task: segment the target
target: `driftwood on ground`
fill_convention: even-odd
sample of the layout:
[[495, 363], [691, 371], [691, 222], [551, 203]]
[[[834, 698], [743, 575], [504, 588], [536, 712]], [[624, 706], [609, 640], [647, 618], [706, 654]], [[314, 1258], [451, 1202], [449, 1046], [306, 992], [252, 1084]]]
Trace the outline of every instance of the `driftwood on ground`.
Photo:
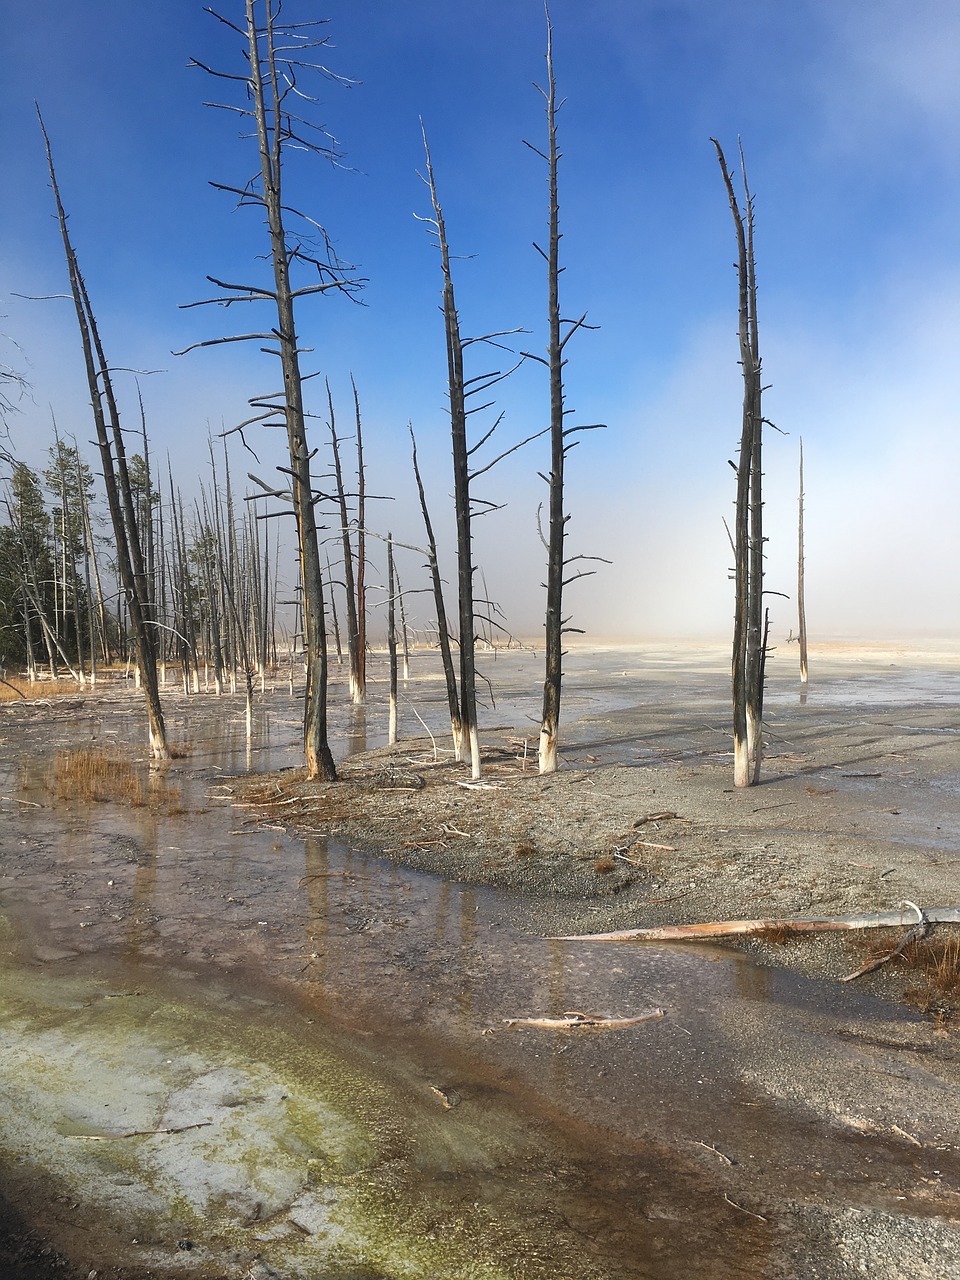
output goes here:
[[[605, 942], [710, 940], [714, 938], [772, 933], [781, 934], [853, 930], [881, 927], [897, 927], [917, 924], [917, 908], [912, 904], [903, 904], [895, 910], [839, 917], [786, 919], [768, 918], [657, 926], [596, 934], [563, 935], [550, 940]], [[928, 924], [949, 923], [960, 924], [960, 906], [924, 908], [922, 916]]]
[[590, 1014], [574, 1011], [565, 1012], [561, 1017], [532, 1017], [503, 1019], [507, 1027], [520, 1026], [556, 1029], [594, 1028], [611, 1029], [619, 1029], [636, 1025], [646, 1021], [660, 1019], [666, 1015], [662, 1008], [654, 1008], [640, 1015], [621, 1018]]

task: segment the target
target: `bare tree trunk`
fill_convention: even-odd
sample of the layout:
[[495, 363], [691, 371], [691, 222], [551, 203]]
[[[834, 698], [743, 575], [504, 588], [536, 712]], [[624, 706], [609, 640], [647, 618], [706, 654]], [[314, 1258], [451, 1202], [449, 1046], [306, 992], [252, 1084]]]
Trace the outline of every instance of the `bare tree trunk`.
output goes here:
[[441, 654], [447, 692], [455, 759], [460, 762], [462, 755], [463, 734], [460, 713], [460, 702], [455, 667], [453, 660], [443, 592], [443, 587], [437, 559], [437, 546], [418, 463], [416, 442], [413, 430], [410, 425], [413, 466], [428, 545], [428, 561], [437, 619], [438, 642]]
[[[252, 120], [256, 132], [260, 162], [259, 180], [239, 188], [213, 184], [240, 197], [240, 204], [263, 211], [269, 235], [273, 288], [232, 284], [210, 278], [227, 296], [205, 301], [219, 305], [224, 301], [271, 302], [276, 310], [277, 325], [269, 331], [214, 339], [193, 345], [204, 346], [237, 341], [264, 341], [273, 344], [263, 349], [281, 360], [283, 392], [255, 401], [261, 412], [252, 422], [282, 417], [287, 437], [289, 468], [282, 469], [291, 481], [290, 497], [296, 519], [306, 667], [303, 731], [306, 765], [309, 777], [335, 781], [336, 771], [327, 736], [327, 646], [323, 583], [311, 469], [295, 313], [296, 299], [334, 289], [349, 291], [360, 283], [349, 279], [346, 265], [337, 258], [329, 243], [316, 252], [304, 238], [287, 240], [286, 218], [301, 216], [285, 200], [281, 192], [285, 145], [335, 159], [337, 150], [328, 144], [327, 135], [295, 113], [297, 103], [310, 100], [297, 83], [304, 68], [336, 80], [322, 64], [307, 60], [310, 51], [328, 42], [309, 33], [319, 23], [281, 23], [279, 0], [245, 0], [245, 28], [220, 17], [220, 21], [245, 37], [247, 66], [243, 76], [207, 71], [244, 84], [248, 94], [241, 104], [229, 108]], [[291, 277], [293, 263], [310, 272], [310, 283], [295, 289]], [[313, 235], [320, 223], [307, 218]]]
[[472, 552], [470, 482], [466, 403], [463, 364], [463, 348], [456, 305], [448, 244], [443, 216], [436, 189], [429, 149], [424, 136], [428, 185], [432, 200], [441, 259], [443, 282], [442, 308], [444, 317], [448, 372], [448, 394], [451, 423], [454, 481], [454, 500], [457, 529], [460, 683], [460, 722], [470, 755], [472, 780], [478, 780], [481, 774], [477, 713], [475, 648], [474, 566]]
[[[113, 391], [110, 369], [105, 357], [87, 292], [67, 230], [67, 219], [58, 188], [49, 140], [41, 118], [40, 123], [44, 138], [50, 175], [79, 327], [108, 503], [117, 549], [118, 569], [134, 634], [138, 668], [146, 698], [151, 752], [155, 759], [170, 759], [158, 686], [154, 643], [149, 628], [149, 608], [140, 547], [118, 411]], [[103, 406], [105, 398], [109, 415], [110, 435]]]
[[807, 633], [805, 607], [805, 563], [804, 540], [804, 504], [805, 500], [804, 483], [803, 446], [801, 437], [800, 444], [799, 476], [798, 529], [798, 581], [797, 592], [800, 677], [802, 683], [808, 683]]
[[32, 633], [30, 622], [30, 609], [25, 588], [22, 580], [20, 585], [21, 607], [23, 620], [27, 678], [31, 684], [35, 683], [37, 678], [36, 661], [33, 644]]
[[81, 481], [79, 451], [77, 451], [78, 475], [78, 488], [80, 492], [81, 517], [84, 540], [84, 559], [86, 588], [88, 599], [88, 624], [90, 635], [90, 671], [91, 685], [96, 683], [96, 657], [97, 643], [93, 595], [91, 591], [91, 571], [96, 593], [96, 619], [99, 624], [101, 650], [105, 663], [109, 664], [110, 659], [103, 593], [94, 540], [88, 500]]
[[331, 614], [338, 665], [342, 666], [343, 658], [340, 627], [333, 586], [333, 580], [329, 557], [325, 557], [326, 565], [326, 576], [329, 589]]
[[356, 705], [365, 702], [365, 685], [361, 665], [356, 586], [354, 574], [354, 561], [350, 535], [347, 502], [344, 485], [339, 446], [335, 423], [335, 414], [330, 386], [327, 380], [326, 385], [337, 500], [340, 518], [346, 600], [349, 673], [349, 683], [351, 698]]
[[[284, 387], [283, 396], [303, 596], [304, 636], [307, 666], [304, 717], [304, 745], [308, 776], [330, 781], [336, 780], [336, 771], [327, 736], [327, 651], [322, 574], [317, 532], [298, 347], [281, 190], [282, 127], [282, 95], [274, 43], [274, 10], [269, 0], [263, 30], [257, 26], [254, 0], [246, 0], [250, 80], [260, 153], [263, 198], [268, 220], [278, 322], [278, 335]], [[261, 53], [262, 39], [267, 49]]]
[[366, 535], [365, 512], [366, 493], [361, 412], [358, 392], [352, 372], [350, 376], [354, 399], [357, 455], [357, 476], [358, 480], [357, 507], [356, 594], [357, 633], [357, 685], [363, 700], [366, 694], [366, 655], [367, 643], [365, 578], [366, 564]]
[[547, 161], [549, 196], [547, 253], [537, 247], [547, 262], [548, 290], [548, 358], [534, 357], [547, 366], [549, 378], [551, 461], [549, 475], [546, 602], [545, 621], [545, 672], [538, 756], [540, 774], [556, 771], [562, 686], [563, 634], [580, 629], [568, 626], [563, 613], [564, 588], [585, 573], [577, 572], [565, 578], [570, 562], [566, 555], [566, 526], [570, 518], [565, 509], [564, 470], [566, 454], [573, 445], [568, 438], [579, 431], [596, 429], [592, 427], [565, 428], [564, 421], [566, 415], [563, 374], [566, 342], [585, 324], [585, 315], [575, 321], [562, 319], [559, 296], [560, 261], [559, 252], [561, 235], [559, 227], [557, 112], [562, 104], [557, 101], [553, 56], [553, 34], [549, 11], [545, 3], [547, 27], [547, 88], [540, 89], [546, 104], [548, 142], [546, 154], [530, 144], [532, 149]]
[[388, 585], [388, 615], [387, 638], [389, 661], [389, 710], [388, 745], [393, 745], [397, 742], [398, 719], [397, 709], [398, 697], [398, 678], [397, 643], [395, 621], [395, 605], [396, 583], [392, 534], [388, 532], [387, 541]]
[[562, 604], [565, 551], [564, 470], [566, 447], [563, 427], [564, 411], [563, 372], [559, 295], [559, 249], [558, 154], [555, 113], [556, 99], [552, 54], [552, 37], [548, 19], [547, 88], [549, 192], [548, 302], [551, 467], [549, 474], [549, 504], [547, 586], [545, 625], [545, 672], [539, 750], [539, 770], [541, 774], [556, 771], [562, 679], [562, 643], [563, 627]]
[[247, 639], [238, 607], [221, 554], [218, 566], [227, 601], [233, 614], [236, 625], [236, 634], [244, 676], [245, 692], [245, 723], [246, 737], [249, 744], [252, 737], [254, 692], [253, 683], [253, 666], [247, 644]]
[[400, 624], [399, 635], [403, 658], [403, 680], [405, 684], [409, 681], [410, 673], [409, 641], [403, 589], [399, 574], [395, 569], [396, 589], [396, 599], [400, 617]]
[[759, 781], [762, 752], [762, 706], [765, 646], [763, 616], [762, 448], [761, 365], [759, 350], [754, 246], [753, 242], [754, 210], [741, 150], [745, 210], [741, 210], [720, 143], [713, 138], [735, 224], [738, 250], [740, 360], [744, 385], [741, 438], [738, 458], [735, 533], [735, 614], [732, 669], [734, 738], [734, 786], [749, 786]]

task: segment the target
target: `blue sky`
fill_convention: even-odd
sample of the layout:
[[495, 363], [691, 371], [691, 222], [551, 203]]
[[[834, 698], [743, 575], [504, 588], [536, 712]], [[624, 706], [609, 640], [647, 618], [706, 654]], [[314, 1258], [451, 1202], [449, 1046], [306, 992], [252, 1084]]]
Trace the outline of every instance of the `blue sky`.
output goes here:
[[[807, 466], [808, 614], [813, 635], [960, 631], [957, 408], [960, 374], [960, 13], [949, 3], [840, 0], [554, 0], [555, 56], [560, 92], [564, 309], [600, 327], [569, 344], [568, 400], [577, 421], [607, 423], [570, 455], [571, 549], [615, 561], [569, 593], [574, 620], [592, 635], [724, 634], [730, 623], [729, 551], [721, 519], [731, 514], [739, 414], [733, 226], [709, 137], [718, 136], [732, 160], [741, 135], [756, 198], [761, 337], [771, 417], [786, 434], [767, 437], [768, 587], [794, 593], [797, 443], [803, 435]], [[205, 274], [239, 282], [264, 278], [258, 221], [208, 184], [243, 181], [257, 164], [232, 115], [202, 107], [221, 90], [187, 60], [235, 67], [237, 40], [194, 1], [38, 0], [29, 13], [3, 6], [6, 73], [0, 86], [0, 142], [7, 196], [0, 209], [0, 359], [24, 369], [33, 391], [11, 424], [15, 448], [27, 462], [43, 461], [52, 409], [64, 435], [91, 436], [78, 344], [65, 302], [26, 303], [13, 295], [63, 292], [65, 279], [32, 100], [39, 99], [53, 144], [72, 233], [113, 362], [158, 373], [141, 379], [154, 446], [187, 486], [205, 467], [205, 436], [246, 416], [246, 397], [278, 385], [271, 363], [251, 349], [218, 348], [175, 359], [169, 352], [214, 334], [260, 326], [247, 313], [178, 308], [210, 293]], [[299, 325], [316, 369], [331, 379], [342, 429], [351, 421], [350, 371], [362, 398], [372, 491], [395, 494], [372, 518], [417, 543], [405, 423], [415, 424], [438, 524], [448, 529], [449, 470], [437, 256], [414, 213], [427, 214], [419, 116], [428, 132], [453, 251], [464, 334], [524, 326], [524, 348], [545, 346], [545, 274], [532, 242], [545, 234], [545, 167], [522, 140], [542, 145], [543, 10], [539, 0], [349, 0], [299, 7], [330, 19], [328, 65], [358, 85], [321, 85], [319, 115], [346, 152], [346, 172], [315, 161], [290, 173], [296, 202], [321, 221], [368, 282], [361, 307], [332, 296], [303, 307]], [[512, 457], [479, 491], [509, 505], [478, 524], [478, 552], [490, 587], [519, 631], [535, 634], [542, 610], [542, 554], [534, 521], [546, 456], [537, 444]], [[532, 364], [500, 389], [506, 444], [546, 424], [546, 378]], [[267, 479], [281, 455], [277, 435], [249, 434]], [[795, 625], [792, 603], [772, 597], [775, 636]], [[122, 384], [130, 423], [137, 405], [130, 377]], [[223, 0], [221, 12], [238, 18], [240, 0]], [[417, 557], [400, 569], [416, 585]]]

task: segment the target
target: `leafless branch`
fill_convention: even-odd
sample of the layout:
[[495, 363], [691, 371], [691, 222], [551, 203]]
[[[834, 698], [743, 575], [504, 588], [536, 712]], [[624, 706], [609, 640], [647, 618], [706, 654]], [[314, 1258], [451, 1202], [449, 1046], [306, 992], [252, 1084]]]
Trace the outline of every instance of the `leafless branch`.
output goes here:
[[275, 335], [268, 333], [256, 333], [252, 334], [229, 336], [206, 340], [195, 343], [181, 350], [170, 352], [175, 356], [181, 356], [200, 348], [229, 343], [256, 340], [271, 340]]
[[499, 462], [511, 454], [517, 451], [525, 445], [549, 432], [549, 426], [527, 437], [499, 455], [489, 463], [483, 467], [471, 473], [470, 477], [471, 481], [484, 474]]

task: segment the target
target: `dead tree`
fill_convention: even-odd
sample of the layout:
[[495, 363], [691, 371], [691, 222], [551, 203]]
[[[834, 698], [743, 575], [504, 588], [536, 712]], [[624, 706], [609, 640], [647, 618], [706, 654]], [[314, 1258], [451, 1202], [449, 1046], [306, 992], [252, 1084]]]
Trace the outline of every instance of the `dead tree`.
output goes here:
[[481, 771], [477, 715], [476, 626], [477, 617], [474, 584], [475, 567], [472, 543], [472, 523], [475, 515], [499, 509], [496, 503], [473, 496], [470, 485], [504, 458], [544, 433], [537, 432], [504, 451], [490, 462], [480, 465], [473, 460], [475, 454], [492, 436], [502, 421], [502, 413], [476, 444], [468, 442], [468, 416], [491, 407], [493, 401], [467, 407], [470, 397], [485, 393], [512, 373], [520, 361], [507, 370], [489, 372], [464, 380], [464, 350], [477, 343], [501, 346], [499, 339], [523, 330], [500, 331], [477, 337], [463, 338], [456, 304], [448, 240], [426, 136], [424, 131], [426, 177], [435, 216], [424, 220], [433, 229], [440, 255], [443, 284], [442, 300], [448, 371], [448, 398], [451, 427], [454, 481], [454, 500], [457, 528], [458, 597], [460, 676], [460, 722], [462, 735], [470, 754], [472, 779], [478, 779]]
[[387, 558], [388, 574], [387, 597], [387, 639], [389, 662], [389, 708], [388, 745], [393, 745], [397, 742], [398, 720], [398, 681], [397, 638], [395, 620], [395, 610], [397, 587], [394, 560], [394, 547], [392, 534], [388, 532], [387, 539]]
[[[308, 775], [334, 781], [337, 775], [327, 736], [327, 647], [323, 581], [307, 433], [301, 355], [295, 320], [296, 304], [305, 297], [334, 290], [350, 293], [360, 284], [336, 254], [321, 224], [290, 207], [283, 192], [284, 160], [290, 148], [336, 161], [340, 155], [327, 132], [296, 112], [296, 104], [312, 100], [298, 84], [300, 71], [307, 70], [338, 82], [344, 82], [312, 58], [329, 40], [318, 33], [321, 22], [279, 22], [280, 0], [245, 0], [245, 24], [238, 25], [210, 9], [206, 10], [245, 40], [246, 74], [220, 73], [195, 60], [193, 64], [213, 75], [241, 85], [246, 93], [241, 105], [216, 103], [253, 123], [259, 148], [260, 174], [240, 188], [218, 183], [212, 185], [238, 197], [240, 207], [253, 207], [263, 215], [268, 231], [273, 287], [233, 284], [207, 277], [224, 294], [192, 305], [229, 305], [239, 302], [267, 302], [276, 309], [277, 326], [266, 331], [216, 338], [188, 348], [240, 341], [266, 342], [263, 350], [279, 359], [283, 377], [283, 392], [250, 401], [258, 414], [237, 429], [256, 422], [284, 424], [288, 443], [290, 492], [274, 491], [275, 496], [289, 497], [296, 517], [307, 673], [304, 715], [304, 746]], [[286, 223], [291, 214], [308, 228], [302, 235], [288, 235]], [[309, 282], [295, 287], [292, 278], [295, 269], [306, 272]]]
[[455, 666], [453, 660], [442, 582], [437, 555], [437, 545], [418, 463], [416, 441], [411, 424], [410, 429], [413, 466], [427, 539], [428, 566], [430, 573], [437, 619], [437, 630], [447, 694], [455, 759], [459, 761], [462, 756], [463, 737], [459, 694]]
[[354, 400], [357, 456], [357, 526], [355, 587], [356, 593], [357, 637], [357, 665], [356, 682], [362, 701], [366, 693], [366, 592], [365, 583], [366, 561], [366, 492], [362, 426], [359, 395], [352, 372], [350, 376]]
[[329, 380], [326, 380], [326, 387], [337, 502], [339, 508], [347, 624], [347, 640], [349, 671], [349, 685], [352, 702], [362, 704], [365, 700], [365, 682], [361, 665], [357, 600], [357, 589], [354, 570], [354, 556], [350, 531], [350, 525], [333, 401]]
[[738, 248], [739, 312], [739, 345], [743, 384], [742, 426], [738, 460], [734, 467], [737, 479], [734, 549], [735, 612], [732, 669], [735, 786], [744, 787], [758, 783], [762, 756], [762, 709], [766, 637], [763, 604], [764, 539], [762, 525], [762, 384], [758, 332], [754, 239], [754, 207], [741, 146], [740, 152], [744, 205], [741, 209], [720, 143], [713, 138], [734, 221]]
[[466, 387], [464, 382], [463, 347], [456, 304], [448, 244], [442, 210], [437, 193], [429, 149], [424, 137], [427, 177], [435, 216], [433, 224], [437, 232], [443, 279], [442, 309], [444, 318], [448, 371], [448, 393], [452, 440], [454, 477], [454, 499], [457, 527], [460, 684], [460, 724], [470, 754], [472, 778], [480, 779], [480, 762], [477, 713], [475, 650], [474, 571], [471, 527], [472, 515], [469, 486], [469, 451], [467, 441]]
[[155, 633], [151, 627], [150, 594], [128, 470], [119, 413], [111, 375], [88, 294], [71, 241], [53, 163], [51, 145], [38, 109], [69, 277], [79, 328], [106, 494], [117, 553], [117, 568], [133, 631], [137, 666], [146, 701], [151, 753], [155, 759], [170, 759], [160, 698], [157, 671]]
[[801, 682], [805, 684], [808, 680], [807, 634], [805, 608], [805, 563], [804, 540], [804, 506], [805, 500], [804, 483], [803, 447], [801, 438], [800, 442], [799, 465], [798, 535], [798, 582], [797, 586], [798, 632], [800, 672]]
[[334, 633], [334, 640], [338, 665], [342, 665], [343, 657], [339, 619], [335, 600], [333, 576], [328, 555], [325, 555], [326, 569], [326, 579], [329, 587], [331, 615]]
[[570, 517], [565, 508], [564, 473], [566, 455], [579, 442], [570, 438], [581, 431], [597, 429], [599, 425], [566, 428], [564, 419], [571, 411], [565, 408], [564, 384], [565, 348], [572, 335], [585, 326], [586, 314], [574, 321], [562, 318], [559, 296], [560, 261], [559, 250], [561, 235], [559, 227], [557, 111], [564, 103], [557, 101], [553, 56], [553, 32], [547, 5], [546, 89], [537, 86], [546, 103], [548, 142], [546, 152], [527, 143], [548, 165], [549, 202], [547, 251], [535, 245], [547, 264], [548, 288], [548, 356], [530, 356], [547, 367], [549, 378], [551, 464], [548, 478], [548, 529], [546, 538], [547, 566], [545, 628], [545, 670], [539, 750], [539, 773], [556, 771], [562, 684], [563, 635], [582, 630], [568, 625], [570, 619], [563, 616], [564, 587], [593, 571], [576, 569], [568, 578], [570, 564], [585, 557], [566, 557], [566, 527]]
[[400, 617], [399, 637], [403, 656], [403, 680], [405, 685], [410, 679], [410, 662], [409, 639], [403, 586], [398, 572], [394, 565], [394, 570], [396, 582], [396, 599]]

